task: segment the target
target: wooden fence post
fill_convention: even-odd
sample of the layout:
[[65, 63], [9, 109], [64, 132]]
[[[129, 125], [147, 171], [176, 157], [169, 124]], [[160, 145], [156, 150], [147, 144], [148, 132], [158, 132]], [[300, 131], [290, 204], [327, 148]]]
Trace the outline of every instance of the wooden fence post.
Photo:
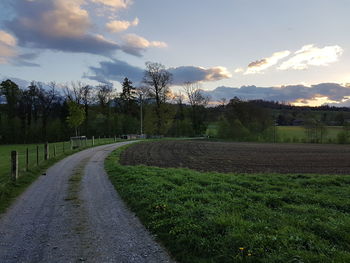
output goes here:
[[49, 158], [49, 144], [47, 143], [45, 143], [44, 148], [44, 160], [48, 160]]
[[29, 171], [29, 150], [30, 149], [26, 148], [26, 171]]
[[65, 153], [65, 142], [63, 142], [63, 153]]
[[56, 156], [56, 145], [54, 143], [54, 150], [53, 148], [54, 152], [53, 154], [55, 158]]
[[95, 139], [93, 135], [92, 137], [92, 146], [96, 145], [95, 144]]
[[18, 178], [18, 152], [16, 151], [12, 151], [11, 154], [11, 177], [13, 181], [16, 181]]
[[36, 149], [36, 156], [37, 166], [39, 166], [39, 147], [37, 144]]
[[70, 143], [70, 149], [73, 150], [73, 140], [71, 138]]

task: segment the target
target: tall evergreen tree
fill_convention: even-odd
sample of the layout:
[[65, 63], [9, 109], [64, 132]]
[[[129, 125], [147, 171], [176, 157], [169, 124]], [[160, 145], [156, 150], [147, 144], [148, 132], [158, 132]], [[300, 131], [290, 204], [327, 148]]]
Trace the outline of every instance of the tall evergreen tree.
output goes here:
[[132, 80], [131, 82], [128, 78], [125, 78], [122, 84], [122, 93], [120, 94], [120, 98], [122, 102], [123, 112], [127, 114], [133, 113], [132, 112], [132, 108], [134, 103], [137, 96], [136, 89], [132, 84]]

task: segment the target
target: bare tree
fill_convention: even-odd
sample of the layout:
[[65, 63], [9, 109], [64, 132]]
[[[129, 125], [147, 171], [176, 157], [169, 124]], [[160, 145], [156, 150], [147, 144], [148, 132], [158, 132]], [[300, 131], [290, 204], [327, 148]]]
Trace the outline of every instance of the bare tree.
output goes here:
[[221, 106], [225, 106], [227, 103], [227, 99], [223, 97], [223, 99], [222, 97], [219, 101]]
[[162, 121], [161, 107], [167, 100], [169, 96], [170, 92], [170, 87], [172, 80], [172, 74], [166, 70], [164, 65], [160, 64], [161, 63], [146, 62], [146, 68], [143, 80], [143, 82], [146, 86], [148, 95], [156, 100], [156, 105], [157, 127], [157, 133], [159, 134], [161, 133]]
[[101, 108], [101, 112], [106, 116], [106, 120], [105, 124], [106, 129], [104, 131], [105, 134], [111, 134], [111, 109], [110, 104], [113, 99], [114, 93], [113, 87], [109, 85], [101, 85], [97, 87], [97, 96], [98, 102]]
[[112, 101], [113, 93], [113, 89], [111, 86], [107, 85], [101, 85], [97, 87], [97, 97], [100, 105], [102, 109], [104, 109], [108, 106], [109, 106], [111, 99]]
[[74, 102], [81, 105], [82, 101], [83, 93], [82, 95], [84, 85], [83, 83], [78, 81], [79, 82], [71, 82], [70, 85], [65, 85], [63, 88], [64, 95], [65, 95], [68, 100]]
[[202, 86], [198, 83], [185, 82], [183, 86], [183, 90], [185, 93], [192, 110], [192, 123], [194, 131], [198, 134], [200, 131], [200, 127], [202, 123], [200, 119], [199, 112], [201, 107], [206, 107], [209, 101], [209, 97], [203, 95], [201, 87]]
[[183, 89], [191, 106], [192, 107], [201, 106], [205, 106], [207, 105], [209, 101], [209, 97], [203, 95], [201, 85], [198, 83], [185, 82], [183, 86]]
[[47, 123], [50, 112], [52, 108], [52, 105], [59, 94], [58, 93], [56, 89], [56, 84], [55, 82], [51, 82], [48, 87], [48, 89], [43, 88], [41, 83], [37, 83], [38, 89], [38, 102], [40, 109], [42, 120], [43, 136], [46, 141], [47, 135]]

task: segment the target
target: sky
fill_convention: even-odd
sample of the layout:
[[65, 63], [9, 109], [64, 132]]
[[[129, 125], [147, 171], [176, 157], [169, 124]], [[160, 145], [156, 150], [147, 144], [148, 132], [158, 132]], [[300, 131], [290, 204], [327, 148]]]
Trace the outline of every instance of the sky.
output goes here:
[[146, 61], [163, 63], [173, 75], [174, 91], [180, 91], [184, 82], [199, 82], [202, 88], [213, 98], [239, 96], [244, 99], [274, 99], [300, 105], [320, 105], [324, 103], [340, 106], [350, 106], [350, 67], [350, 37], [349, 0], [189, 0], [183, 1], [160, 0], [0, 0], [0, 78], [15, 78], [19, 80], [65, 83], [72, 81], [82, 81], [88, 84], [111, 83], [119, 89], [124, 76], [130, 78], [136, 85], [140, 85]]

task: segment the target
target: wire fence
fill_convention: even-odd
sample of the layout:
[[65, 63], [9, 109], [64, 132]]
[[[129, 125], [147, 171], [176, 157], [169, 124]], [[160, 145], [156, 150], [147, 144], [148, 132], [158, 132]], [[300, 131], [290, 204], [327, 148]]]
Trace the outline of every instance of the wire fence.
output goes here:
[[[15, 150], [17, 157], [17, 172], [19, 177], [33, 168], [39, 167], [52, 158], [58, 158], [89, 147], [112, 143], [120, 140], [115, 137], [103, 137], [105, 138], [97, 137], [83, 140], [77, 144], [76, 142], [72, 141], [57, 142], [53, 143], [43, 144], [13, 145], [4, 145], [0, 146], [0, 184], [7, 181], [10, 178], [14, 176], [13, 171], [13, 164], [12, 155]], [[47, 159], [45, 156], [45, 147], [47, 147]]]

